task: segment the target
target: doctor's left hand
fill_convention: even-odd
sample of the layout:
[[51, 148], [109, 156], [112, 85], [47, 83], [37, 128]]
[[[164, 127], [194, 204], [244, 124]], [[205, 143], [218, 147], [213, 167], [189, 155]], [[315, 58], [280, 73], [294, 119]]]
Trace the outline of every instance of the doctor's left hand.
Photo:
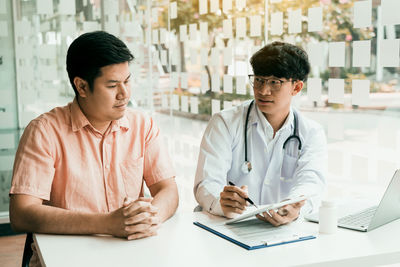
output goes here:
[[300, 213], [300, 211], [301, 207], [305, 205], [305, 200], [292, 204], [286, 205], [282, 207], [276, 212], [273, 210], [269, 210], [269, 212], [263, 212], [263, 214], [262, 215], [258, 214], [255, 216], [259, 219], [270, 223], [275, 226], [279, 226], [282, 225], [287, 224], [297, 219]]

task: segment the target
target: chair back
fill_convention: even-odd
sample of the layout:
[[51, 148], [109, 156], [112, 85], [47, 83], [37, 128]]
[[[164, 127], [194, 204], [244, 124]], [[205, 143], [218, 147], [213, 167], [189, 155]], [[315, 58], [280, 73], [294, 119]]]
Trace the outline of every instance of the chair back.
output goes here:
[[29, 267], [29, 263], [31, 258], [33, 254], [32, 248], [31, 245], [33, 242], [33, 240], [32, 233], [27, 233], [24, 249], [23, 254], [22, 263], [22, 267]]

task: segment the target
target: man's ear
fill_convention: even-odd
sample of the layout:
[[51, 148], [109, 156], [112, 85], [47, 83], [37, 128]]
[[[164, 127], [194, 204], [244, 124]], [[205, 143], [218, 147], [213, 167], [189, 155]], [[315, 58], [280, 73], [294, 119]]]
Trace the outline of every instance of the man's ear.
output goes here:
[[296, 80], [295, 85], [292, 92], [292, 96], [294, 96], [298, 94], [302, 89], [304, 85], [304, 82], [302, 81], [297, 81]]
[[79, 96], [83, 98], [87, 96], [87, 92], [89, 91], [89, 86], [87, 82], [81, 78], [79, 77], [75, 77], [73, 81], [76, 88], [78, 92]]

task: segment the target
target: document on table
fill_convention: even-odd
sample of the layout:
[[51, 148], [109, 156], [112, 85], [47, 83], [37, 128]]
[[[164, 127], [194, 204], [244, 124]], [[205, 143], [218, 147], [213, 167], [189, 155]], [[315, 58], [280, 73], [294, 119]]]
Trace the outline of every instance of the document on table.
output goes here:
[[270, 224], [255, 218], [240, 221], [233, 224], [225, 224], [226, 219], [221, 217], [210, 215], [203, 213], [199, 220], [193, 223], [196, 225], [248, 250], [252, 250], [272, 246], [307, 240], [316, 238], [315, 237], [314, 233], [302, 230], [302, 222], [298, 221], [290, 223], [292, 224], [275, 227]]

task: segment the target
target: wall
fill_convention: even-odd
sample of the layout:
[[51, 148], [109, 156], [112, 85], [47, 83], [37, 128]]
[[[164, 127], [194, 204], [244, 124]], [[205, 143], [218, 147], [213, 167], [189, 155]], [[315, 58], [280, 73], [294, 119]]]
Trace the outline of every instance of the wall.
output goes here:
[[13, 9], [10, 1], [0, 1], [0, 88], [0, 223], [4, 216], [4, 212], [8, 211], [9, 200], [8, 195], [12, 173], [12, 168], [15, 152], [18, 145], [19, 135], [18, 126], [17, 99], [16, 73], [15, 66], [15, 58], [13, 22]]

